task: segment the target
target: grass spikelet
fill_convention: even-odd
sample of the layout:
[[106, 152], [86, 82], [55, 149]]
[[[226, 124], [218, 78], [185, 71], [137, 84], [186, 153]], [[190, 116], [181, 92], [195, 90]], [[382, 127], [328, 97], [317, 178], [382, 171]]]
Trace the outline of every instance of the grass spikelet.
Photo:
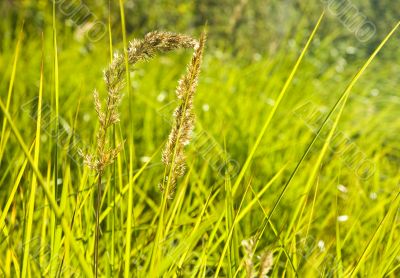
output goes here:
[[246, 272], [246, 277], [248, 278], [252, 278], [254, 275], [254, 267], [253, 262], [255, 242], [254, 241], [251, 237], [250, 239], [244, 240], [243, 239], [241, 243], [244, 249], [244, 264]]
[[194, 53], [185, 75], [179, 80], [176, 92], [177, 97], [179, 101], [179, 105], [174, 112], [174, 123], [167, 142], [162, 154], [162, 161], [166, 166], [165, 177], [160, 187], [161, 191], [166, 191], [167, 196], [171, 198], [173, 194], [177, 179], [183, 175], [185, 171], [185, 159], [184, 148], [190, 142], [194, 126], [195, 116], [193, 110], [193, 102], [198, 82], [198, 80], [206, 38], [206, 34], [202, 33], [199, 43], [194, 46]]
[[273, 264], [273, 253], [269, 251], [264, 251], [260, 259], [260, 267], [259, 271], [258, 278], [262, 278], [266, 277], [269, 272], [272, 268]]
[[255, 253], [256, 245], [254, 238], [247, 239], [242, 240], [241, 244], [244, 249], [244, 257], [243, 262], [245, 269], [247, 278], [254, 278], [252, 277], [262, 278], [267, 277], [267, 275], [272, 268], [273, 264], [273, 253], [265, 249], [262, 254], [259, 258], [260, 263], [257, 275], [255, 275], [256, 272], [254, 264], [254, 257]]

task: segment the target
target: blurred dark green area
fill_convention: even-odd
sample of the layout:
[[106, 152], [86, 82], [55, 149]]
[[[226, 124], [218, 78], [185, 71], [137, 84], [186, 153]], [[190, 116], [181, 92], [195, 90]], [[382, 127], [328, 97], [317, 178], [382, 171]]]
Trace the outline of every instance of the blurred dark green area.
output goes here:
[[[273, 55], [291, 42], [307, 36], [309, 31], [315, 24], [321, 12], [325, 9], [330, 21], [322, 26], [318, 34], [320, 38], [330, 38], [330, 47], [339, 51], [347, 49], [352, 40], [358, 56], [367, 56], [395, 24], [399, 18], [400, 8], [400, 1], [386, 0], [316, 0], [312, 1], [294, 0], [235, 0], [172, 1], [168, 0], [124, 0], [127, 37], [141, 36], [152, 30], [165, 30], [190, 34], [197, 34], [207, 25], [209, 36], [208, 46], [220, 49], [235, 55], [251, 58], [255, 55], [268, 53]], [[93, 41], [106, 43], [108, 38], [107, 29], [110, 18], [114, 41], [122, 40], [119, 1], [95, 0], [55, 0], [58, 23], [57, 30], [60, 34], [71, 31], [77, 39], [82, 36], [89, 40], [88, 47]], [[16, 36], [19, 23], [24, 20], [26, 33], [30, 36], [35, 37], [48, 26], [52, 26], [52, 0], [27, 1], [3, 0], [0, 3], [0, 14], [3, 19], [0, 29], [3, 45], [9, 36]], [[360, 42], [357, 38], [357, 29], [349, 27], [345, 22], [350, 20], [358, 20], [359, 25], [370, 26], [373, 33], [367, 40]]]

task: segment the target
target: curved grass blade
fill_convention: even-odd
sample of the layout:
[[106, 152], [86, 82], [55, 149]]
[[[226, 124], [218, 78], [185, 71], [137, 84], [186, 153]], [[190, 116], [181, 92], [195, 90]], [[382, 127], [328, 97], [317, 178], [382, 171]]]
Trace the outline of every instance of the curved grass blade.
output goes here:
[[[388, 35], [387, 35], [365, 63], [355, 75], [338, 100], [332, 108], [326, 117], [301, 158], [297, 164], [295, 168], [274, 204], [267, 217], [265, 217], [262, 225], [257, 233], [257, 239], [256, 244], [258, 244], [258, 241], [262, 235], [265, 230], [270, 219], [274, 212], [287, 190], [290, 184], [298, 170], [300, 166], [311, 149], [317, 139], [326, 125], [328, 121], [341, 103], [340, 111], [336, 119], [336, 126], [343, 112], [344, 107], [351, 91], [353, 87], [371, 63], [376, 56], [394, 33], [398, 28], [400, 26], [400, 22], [398, 22]], [[334, 129], [331, 129], [331, 133], [333, 133]], [[330, 134], [330, 139], [332, 136]]]
[[243, 178], [245, 173], [249, 167], [252, 160], [258, 147], [259, 146], [264, 135], [271, 122], [271, 121], [275, 114], [293, 79], [312, 41], [321, 23], [324, 16], [324, 11], [319, 18], [307, 42], [295, 64], [290, 74], [278, 96], [273, 107], [256, 140], [246, 160], [244, 165], [239, 174], [232, 188], [233, 195], [235, 194]]

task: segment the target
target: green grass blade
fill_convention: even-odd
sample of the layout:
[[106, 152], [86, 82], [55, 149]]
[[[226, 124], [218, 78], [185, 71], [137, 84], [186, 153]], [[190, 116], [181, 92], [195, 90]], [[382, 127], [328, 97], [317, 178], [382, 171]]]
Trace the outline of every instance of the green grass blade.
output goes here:
[[[34, 209], [35, 205], [36, 193], [37, 181], [36, 176], [33, 172], [32, 176], [32, 180], [30, 188], [30, 194], [28, 206], [28, 210], [26, 220], [27, 221], [25, 234], [24, 241], [24, 252], [23, 257], [21, 277], [24, 278], [31, 275], [28, 274], [28, 268], [30, 252], [30, 248], [32, 232], [32, 228]], [[40, 139], [41, 131], [42, 104], [43, 86], [43, 82], [44, 68], [43, 70], [44, 62], [44, 49], [42, 48], [42, 56], [40, 72], [39, 91], [38, 97], [37, 118], [36, 131], [35, 138], [34, 159], [35, 167], [39, 168]], [[42, 47], [44, 42], [42, 37]]]
[[270, 124], [272, 119], [276, 112], [291, 83], [312, 41], [321, 23], [325, 13], [322, 13], [309, 38], [307, 42], [295, 64], [291, 72], [277, 98], [271, 112], [269, 113], [268, 117], [259, 133], [257, 138], [249, 154], [246, 159], [245, 163], [242, 168], [232, 188], [233, 194], [235, 194], [247, 170], [248, 169], [257, 149], [260, 144], [262, 139]]
[[[305, 152], [300, 160], [296, 166], [289, 179], [282, 190], [277, 200], [274, 204], [268, 215], [265, 219], [263, 224], [258, 232], [257, 238], [259, 239], [262, 235], [266, 227], [268, 222], [281, 200], [286, 191], [294, 176], [297, 172], [306, 155], [308, 154], [311, 148], [321, 133], [322, 129], [324, 128], [331, 116], [341, 103], [340, 110], [337, 117], [335, 121], [334, 127], [336, 127], [343, 112], [346, 102], [353, 87], [371, 63], [376, 56], [394, 33], [400, 25], [400, 21], [383, 40], [380, 44], [371, 55], [360, 69], [355, 75], [340, 97], [326, 117], [324, 121], [308, 146]], [[333, 136], [334, 128], [332, 128], [323, 148], [325, 149]], [[321, 152], [318, 160], [320, 161], [322, 159], [324, 152]]]
[[[6, 109], [8, 110], [10, 106], [12, 93], [13, 90], [16, 73], [16, 71], [18, 60], [20, 53], [20, 47], [22, 42], [23, 34], [23, 25], [22, 25], [18, 38], [17, 43], [15, 49], [14, 57], [11, 76], [9, 84], [7, 97], [6, 104]], [[7, 122], [6, 119], [3, 119], [2, 129], [0, 143], [0, 164], [1, 162], [1, 158], [2, 158], [6, 143], [6, 135], [5, 137], [6, 130], [6, 126]]]

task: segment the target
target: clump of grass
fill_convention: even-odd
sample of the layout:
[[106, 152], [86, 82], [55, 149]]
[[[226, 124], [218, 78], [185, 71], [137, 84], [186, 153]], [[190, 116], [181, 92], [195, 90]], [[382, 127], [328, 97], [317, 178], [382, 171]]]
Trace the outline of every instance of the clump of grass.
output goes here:
[[[187, 74], [180, 80], [177, 92], [178, 97], [182, 102], [175, 113], [177, 120], [170, 136], [169, 143], [163, 155], [163, 160], [167, 165], [171, 165], [174, 180], [174, 184], [177, 177], [183, 174], [183, 147], [189, 139], [193, 126], [194, 116], [193, 111], [193, 98], [196, 87], [205, 39], [204, 34], [199, 43], [194, 39], [186, 35], [155, 31], [147, 34], [143, 39], [134, 39], [130, 44], [127, 53], [128, 64], [131, 66], [141, 61], [145, 61], [153, 57], [158, 53], [166, 52], [182, 48], [194, 48], [195, 52]], [[110, 143], [107, 139], [109, 129], [120, 121], [119, 106], [121, 99], [121, 92], [125, 85], [124, 78], [124, 74], [126, 70], [124, 56], [116, 53], [112, 62], [104, 73], [104, 77], [107, 93], [104, 108], [97, 89], [93, 92], [94, 100], [94, 104], [100, 126], [97, 135], [96, 154], [82, 154], [86, 165], [97, 173], [97, 189], [96, 222], [94, 261], [94, 269], [96, 277], [98, 276], [98, 252], [101, 191], [102, 177], [107, 166], [113, 163], [116, 158], [123, 147], [123, 142], [116, 147], [112, 147]], [[176, 159], [174, 164], [173, 162], [172, 155], [172, 150]]]

